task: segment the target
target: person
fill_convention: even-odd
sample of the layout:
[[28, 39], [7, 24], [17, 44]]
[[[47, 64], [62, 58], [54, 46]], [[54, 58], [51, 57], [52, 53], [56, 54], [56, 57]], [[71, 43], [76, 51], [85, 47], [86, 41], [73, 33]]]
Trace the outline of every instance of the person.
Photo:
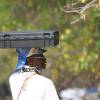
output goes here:
[[13, 100], [59, 100], [59, 98], [56, 91], [55, 87], [52, 81], [52, 80], [49, 79], [43, 76], [42, 76], [41, 72], [43, 68], [44, 70], [46, 66], [46, 59], [44, 55], [43, 54], [44, 50], [41, 51], [41, 53], [36, 49], [32, 48], [34, 49], [26, 48], [17, 48], [16, 51], [18, 54], [18, 62], [16, 66], [16, 70], [10, 75], [9, 80], [12, 96]]

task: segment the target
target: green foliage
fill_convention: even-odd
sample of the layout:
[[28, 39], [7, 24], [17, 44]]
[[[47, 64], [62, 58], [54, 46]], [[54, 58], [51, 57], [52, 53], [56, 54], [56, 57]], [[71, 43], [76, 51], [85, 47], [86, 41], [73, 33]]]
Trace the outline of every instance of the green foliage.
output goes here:
[[[26, 31], [31, 30], [29, 31], [36, 30], [48, 30], [55, 29], [59, 30], [60, 34], [60, 45], [54, 48], [48, 48], [48, 53], [47, 51], [46, 56], [48, 59], [47, 69], [50, 68], [49, 73], [50, 71], [50, 76], [56, 83], [64, 81], [67, 78], [68, 74], [65, 73], [71, 73], [70, 75], [72, 77], [71, 75], [79, 75], [84, 72], [90, 71], [91, 74], [95, 73], [94, 74], [99, 78], [100, 74], [97, 74], [99, 69], [98, 68], [100, 64], [100, 36], [99, 31], [100, 33], [100, 15], [99, 11], [95, 9], [91, 9], [87, 12], [86, 21], [81, 21], [73, 25], [70, 24], [71, 20], [75, 17], [75, 18], [77, 17], [73, 14], [66, 14], [59, 9], [68, 3], [72, 3], [72, 0], [21, 0], [1, 0], [0, 3], [0, 31]], [[14, 67], [16, 62], [16, 55], [14, 50], [7, 50], [5, 53], [2, 49], [0, 52], [0, 75], [2, 76], [0, 80], [3, 80]], [[73, 0], [73, 2], [77, 1], [78, 0]]]

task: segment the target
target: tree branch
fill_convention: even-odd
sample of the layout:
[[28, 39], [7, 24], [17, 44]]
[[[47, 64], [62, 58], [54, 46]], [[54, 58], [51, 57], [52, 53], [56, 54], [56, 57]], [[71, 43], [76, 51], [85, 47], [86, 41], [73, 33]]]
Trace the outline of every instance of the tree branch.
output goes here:
[[97, 8], [98, 9], [100, 5], [98, 2], [100, 2], [99, 0], [93, 0], [83, 6], [78, 7], [77, 4], [79, 3], [77, 2], [73, 4], [68, 4], [62, 8], [61, 7], [61, 11], [65, 12], [66, 13], [75, 13], [79, 15], [81, 17], [79, 18], [78, 18], [70, 23], [73, 24], [81, 20], [81, 19], [85, 19], [85, 14], [86, 10], [90, 9], [91, 8]]

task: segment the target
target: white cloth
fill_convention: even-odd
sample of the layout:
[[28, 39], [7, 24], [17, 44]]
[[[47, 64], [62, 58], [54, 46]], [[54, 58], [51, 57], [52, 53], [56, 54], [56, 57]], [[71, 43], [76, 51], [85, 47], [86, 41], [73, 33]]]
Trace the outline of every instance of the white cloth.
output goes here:
[[[58, 96], [56, 92], [56, 90], [52, 81], [49, 79], [43, 76], [36, 74], [33, 73], [35, 72], [27, 72], [21, 73], [15, 72], [17, 73], [13, 73], [10, 77], [9, 79], [11, 91], [12, 93], [13, 100], [59, 100]], [[23, 81], [27, 78], [28, 78], [27, 81]], [[24, 84], [24, 86], [22, 85]], [[23, 86], [23, 89], [22, 87]]]

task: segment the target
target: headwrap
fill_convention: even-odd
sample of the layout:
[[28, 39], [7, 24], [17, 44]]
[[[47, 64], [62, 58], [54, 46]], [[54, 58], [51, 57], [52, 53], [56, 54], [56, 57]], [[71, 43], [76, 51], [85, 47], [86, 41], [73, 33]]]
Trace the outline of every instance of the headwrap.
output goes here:
[[39, 48], [38, 49], [32, 48], [16, 48], [16, 51], [18, 55], [18, 59], [17, 63], [16, 68], [17, 69], [24, 67], [25, 64], [28, 57], [32, 56], [38, 58], [43, 57], [43, 53], [47, 51], [46, 50]]
[[26, 62], [27, 56], [30, 50], [30, 48], [16, 48], [16, 51], [18, 55], [18, 59], [16, 67], [16, 69], [18, 69], [24, 66]]

